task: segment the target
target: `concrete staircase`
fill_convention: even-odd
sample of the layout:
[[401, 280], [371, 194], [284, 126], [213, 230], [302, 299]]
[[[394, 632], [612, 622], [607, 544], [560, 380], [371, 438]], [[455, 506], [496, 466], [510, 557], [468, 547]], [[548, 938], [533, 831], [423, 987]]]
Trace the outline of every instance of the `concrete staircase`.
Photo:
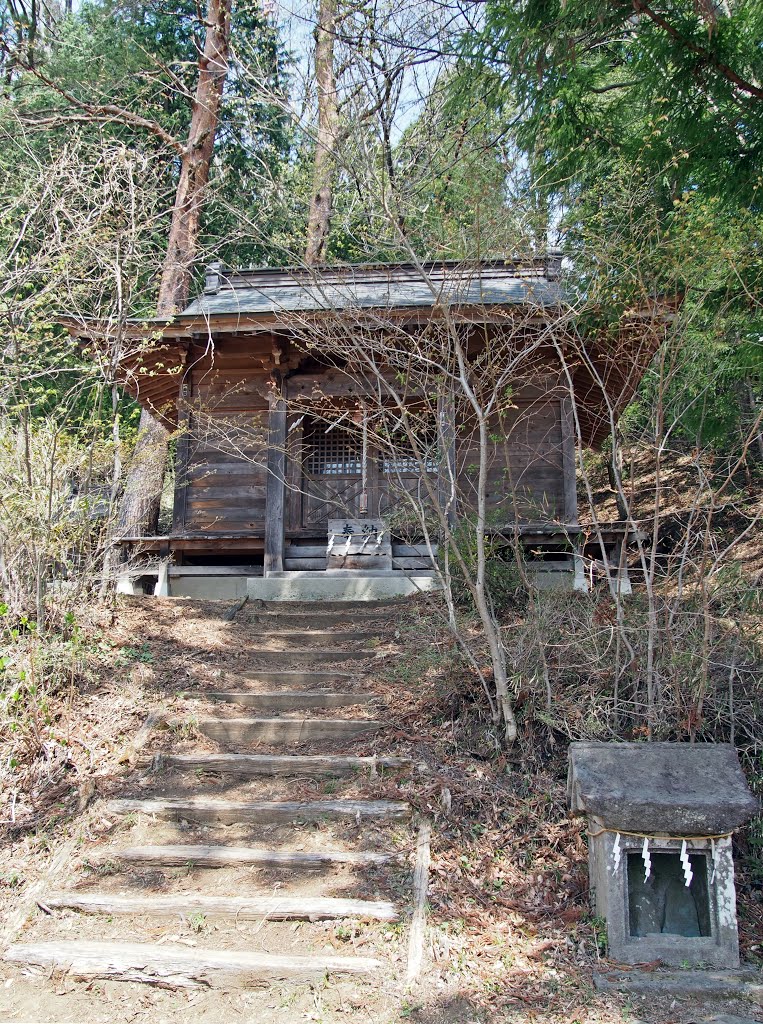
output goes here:
[[236, 990], [288, 985], [344, 976], [397, 985], [407, 942], [404, 928], [389, 926], [408, 920], [411, 885], [411, 807], [395, 795], [395, 779], [411, 769], [404, 759], [368, 755], [357, 747], [384, 728], [384, 706], [373, 686], [374, 640], [393, 628], [399, 605], [330, 607], [319, 605], [251, 611], [247, 627], [262, 632], [249, 668], [239, 677], [216, 680], [193, 694], [196, 711], [187, 721], [171, 720], [160, 749], [143, 755], [131, 791], [103, 803], [99, 810], [115, 826], [108, 843], [83, 852], [86, 867], [62, 890], [41, 893], [39, 904], [45, 911], [31, 922], [22, 940], [6, 950], [4, 960], [47, 977], [57, 971], [90, 984], [99, 979], [162, 987]]

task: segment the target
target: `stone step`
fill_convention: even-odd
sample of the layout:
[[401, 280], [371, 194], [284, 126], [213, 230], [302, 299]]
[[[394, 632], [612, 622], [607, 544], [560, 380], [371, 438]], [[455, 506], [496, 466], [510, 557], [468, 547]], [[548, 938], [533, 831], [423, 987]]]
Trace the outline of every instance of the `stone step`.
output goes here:
[[331, 866], [344, 865], [363, 867], [385, 864], [399, 858], [401, 854], [358, 851], [337, 851], [333, 850], [318, 852], [290, 851], [254, 848], [207, 845], [158, 845], [130, 847], [114, 851], [104, 851], [98, 856], [97, 861], [149, 865], [162, 867], [181, 866], [192, 866], [210, 868], [241, 866], [303, 870], [321, 870]]
[[351, 643], [367, 641], [378, 637], [383, 633], [381, 629], [367, 629], [359, 630], [350, 626], [334, 629], [301, 629], [297, 630], [267, 623], [263, 636], [272, 641], [294, 644], [301, 644], [311, 647], [315, 645], [322, 645], [329, 646], [339, 640], [343, 643], [347, 642]]
[[356, 676], [351, 673], [315, 670], [282, 670], [254, 669], [238, 673], [241, 677], [253, 683], [274, 686], [293, 686], [298, 687], [319, 683], [327, 686], [340, 685], [344, 682], [352, 681]]
[[344, 609], [337, 607], [341, 602], [324, 603], [314, 610], [264, 613], [251, 613], [248, 621], [267, 630], [280, 629], [287, 629], [308, 631], [346, 629], [371, 631], [376, 635], [379, 630], [385, 630], [395, 625], [396, 619], [392, 613], [378, 610], [371, 604], [366, 607], [363, 603], [358, 603], [353, 609]]
[[[360, 583], [381, 580], [389, 581], [422, 580], [433, 580], [437, 577], [434, 571], [421, 570], [414, 573], [388, 568], [365, 568], [360, 570], [351, 568], [337, 568], [321, 569], [317, 568], [313, 570], [307, 569], [300, 571], [298, 578], [312, 581], [339, 580], [350, 580]], [[294, 574], [286, 570], [269, 572], [267, 579], [272, 580], [287, 579]], [[405, 596], [412, 591], [396, 590], [392, 592], [396, 596]], [[372, 588], [371, 593], [389, 595], [380, 589]], [[313, 590], [310, 596], [313, 602], [320, 592]], [[349, 589], [350, 597], [353, 589]], [[342, 591], [345, 595], [349, 591]]]
[[144, 767], [152, 766], [159, 768], [164, 766], [184, 771], [219, 773], [244, 777], [261, 775], [272, 776], [333, 776], [350, 772], [368, 772], [372, 774], [380, 769], [400, 767], [411, 764], [408, 759], [391, 757], [320, 755], [277, 755], [230, 753], [217, 754], [178, 754], [144, 755], [137, 762]]
[[316, 955], [286, 955], [228, 950], [192, 949], [164, 944], [67, 941], [17, 944], [5, 950], [4, 961], [39, 968], [48, 973], [54, 970], [66, 972], [71, 978], [87, 980], [102, 979], [144, 983], [172, 988], [199, 988], [242, 989], [268, 985], [276, 981], [305, 982], [322, 978], [328, 974], [349, 975], [374, 974], [381, 966], [380, 961], [369, 958]]
[[156, 894], [135, 896], [113, 895], [106, 893], [55, 893], [43, 896], [40, 902], [47, 908], [53, 910], [74, 910], [82, 913], [115, 916], [131, 916], [172, 917], [182, 915], [201, 914], [205, 917], [250, 920], [323, 920], [347, 918], [392, 922], [398, 919], [399, 913], [391, 902], [331, 897], [288, 896], [284, 895], [243, 897], [205, 896], [194, 893], [183, 893], [168, 895]]
[[377, 651], [373, 649], [364, 648], [352, 649], [336, 649], [316, 647], [304, 649], [287, 648], [282, 650], [265, 648], [249, 648], [248, 653], [251, 657], [266, 661], [271, 667], [304, 663], [329, 663], [366, 660], [373, 657]]
[[434, 571], [422, 570], [353, 570], [329, 569], [320, 571], [274, 572], [263, 578], [246, 578], [247, 592], [250, 601], [282, 602], [287, 605], [322, 602], [326, 603], [363, 601], [368, 602], [380, 600], [386, 601], [440, 591], [440, 583]]
[[183, 820], [227, 825], [240, 823], [257, 824], [283, 823], [292, 821], [363, 820], [406, 820], [411, 814], [410, 805], [402, 801], [380, 800], [258, 801], [235, 801], [206, 797], [189, 797], [191, 798], [119, 799], [108, 801], [106, 805], [107, 813], [118, 815], [134, 813], [153, 815], [162, 819], [179, 821]]
[[196, 722], [198, 730], [208, 737], [226, 746], [251, 743], [297, 743], [348, 739], [379, 730], [383, 726], [382, 722], [362, 719], [280, 718], [228, 718], [200, 717]]
[[210, 700], [241, 705], [262, 710], [285, 711], [309, 708], [333, 708], [366, 703], [374, 698], [375, 694], [366, 692], [307, 691], [289, 690], [283, 691], [248, 692], [244, 691], [215, 691], [194, 696], [203, 696]]

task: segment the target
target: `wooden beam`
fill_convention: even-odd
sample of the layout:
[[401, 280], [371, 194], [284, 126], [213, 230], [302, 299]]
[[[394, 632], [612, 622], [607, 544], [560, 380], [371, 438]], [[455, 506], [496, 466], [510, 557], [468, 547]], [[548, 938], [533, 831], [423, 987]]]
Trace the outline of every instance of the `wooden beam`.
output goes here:
[[155, 765], [160, 768], [165, 767], [187, 772], [204, 772], [245, 777], [264, 775], [269, 776], [303, 776], [309, 778], [320, 776], [334, 776], [346, 773], [358, 773], [369, 772], [372, 777], [378, 776], [378, 771], [411, 766], [410, 759], [391, 757], [337, 755], [279, 755], [227, 753], [199, 754], [147, 754], [140, 757], [136, 763], [144, 767]]
[[112, 979], [150, 984], [165, 988], [240, 989], [271, 985], [277, 982], [303, 983], [324, 979], [327, 974], [359, 975], [378, 971], [382, 966], [380, 961], [367, 958], [326, 955], [289, 955], [244, 951], [191, 949], [143, 943], [71, 941], [67, 940], [12, 945], [3, 953], [6, 961], [39, 968], [46, 972], [57, 971], [79, 979]]
[[97, 857], [100, 862], [135, 863], [159, 866], [190, 866], [215, 868], [219, 867], [246, 866], [255, 868], [278, 869], [324, 870], [337, 865], [364, 866], [384, 864], [400, 858], [403, 854], [331, 850], [317, 852], [287, 851], [246, 847], [233, 847], [210, 845], [155, 845], [114, 850], [108, 849]]
[[317, 708], [328, 708], [349, 707], [369, 702], [374, 699], [374, 693], [355, 691], [346, 691], [338, 692], [309, 690], [305, 691], [294, 690], [271, 692], [255, 692], [235, 690], [205, 692], [204, 696], [211, 701], [233, 704], [263, 712], [274, 712], [303, 710]]
[[417, 842], [413, 884], [414, 896], [414, 909], [410, 929], [407, 974], [408, 984], [418, 979], [423, 961], [426, 920], [426, 903], [429, 881], [431, 830], [431, 822], [426, 819], [421, 822]]
[[283, 571], [284, 545], [285, 482], [287, 427], [287, 413], [284, 389], [282, 384], [280, 391], [271, 393], [269, 397], [267, 463], [266, 500], [264, 539], [264, 574]]
[[241, 801], [204, 797], [191, 797], [183, 799], [117, 799], [106, 802], [106, 813], [114, 815], [133, 814], [153, 815], [163, 820], [178, 820], [222, 824], [280, 824], [293, 821], [312, 822], [341, 821], [404, 821], [411, 816], [411, 807], [407, 802], [383, 799], [377, 800], [347, 799], [309, 801]]
[[244, 897], [208, 896], [192, 893], [137, 895], [114, 895], [106, 893], [72, 893], [45, 894], [44, 905], [55, 910], [67, 909], [83, 913], [122, 916], [177, 917], [198, 914], [214, 918], [232, 918], [236, 920], [307, 920], [311, 921], [350, 918], [391, 922], [398, 920], [399, 914], [392, 902], [337, 897], [283, 896], [252, 896]]
[[[200, 717], [196, 723], [199, 732], [223, 745], [231, 745], [237, 750], [240, 744], [261, 743], [300, 743], [350, 739], [381, 730], [383, 722], [366, 719], [290, 718], [281, 717], [271, 718], [230, 718]], [[174, 719], [172, 725], [182, 726], [183, 721]]]

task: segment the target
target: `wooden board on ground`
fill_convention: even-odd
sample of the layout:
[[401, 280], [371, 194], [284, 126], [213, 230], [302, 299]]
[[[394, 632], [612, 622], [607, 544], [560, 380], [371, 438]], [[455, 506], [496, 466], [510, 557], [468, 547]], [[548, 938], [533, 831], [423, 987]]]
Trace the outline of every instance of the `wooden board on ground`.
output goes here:
[[[374, 656], [376, 650], [370, 649], [323, 649], [319, 648], [297, 649], [291, 649], [287, 647], [284, 650], [252, 647], [248, 652], [252, 658], [262, 658], [273, 666], [298, 664], [306, 662], [311, 664], [316, 663], [330, 663], [354, 660], [364, 660]], [[279, 636], [273, 639], [280, 640]]]
[[303, 644], [309, 647], [315, 644], [322, 644], [328, 648], [338, 641], [343, 644], [366, 641], [379, 637], [381, 630], [345, 628], [340, 631], [319, 629], [301, 630], [288, 629], [269, 626], [267, 630], [267, 640], [294, 644], [298, 646]]
[[145, 756], [138, 762], [144, 766], [155, 765], [196, 772], [201, 771], [239, 775], [284, 775], [331, 776], [354, 771], [367, 771], [372, 774], [380, 770], [400, 767], [411, 763], [406, 758], [321, 755], [274, 755], [231, 753], [216, 754], [174, 754]]
[[374, 694], [366, 692], [286, 691], [252, 693], [252, 692], [215, 691], [204, 694], [210, 700], [256, 708], [263, 710], [295, 710], [309, 708], [333, 708], [366, 703], [374, 698]]
[[5, 961], [39, 968], [47, 972], [54, 970], [65, 971], [74, 978], [114, 980], [145, 983], [167, 988], [199, 988], [242, 989], [284, 981], [296, 982], [315, 980], [328, 974], [359, 975], [373, 973], [381, 967], [380, 961], [371, 958], [313, 955], [291, 956], [264, 953], [180, 948], [167, 945], [134, 943], [85, 942], [68, 940], [12, 945], [4, 954]]
[[365, 866], [386, 864], [402, 855], [391, 853], [378, 853], [370, 851], [348, 851], [332, 850], [319, 852], [290, 851], [253, 848], [205, 845], [176, 845], [136, 846], [102, 853], [97, 859], [101, 862], [134, 863], [162, 866], [195, 866], [212, 868], [216, 867], [245, 866], [265, 868], [282, 868], [306, 870], [319, 870], [336, 865]]
[[327, 671], [289, 670], [267, 670], [255, 669], [239, 673], [240, 677], [248, 680], [254, 683], [289, 686], [305, 686], [318, 683], [328, 686], [340, 684], [345, 681], [350, 681], [354, 678], [352, 674]]
[[253, 743], [298, 743], [336, 739], [348, 739], [378, 730], [384, 725], [380, 722], [371, 720], [331, 719], [245, 718], [227, 719], [207, 717], [196, 720], [200, 732], [212, 739], [226, 745]]
[[171, 820], [185, 820], [225, 824], [248, 823], [262, 824], [296, 821], [361, 820], [406, 820], [410, 815], [410, 805], [403, 801], [380, 800], [262, 801], [232, 801], [216, 798], [197, 797], [184, 799], [119, 799], [108, 801], [106, 805], [107, 812], [113, 814], [141, 813]]
[[222, 896], [201, 896], [195, 893], [184, 893], [169, 895], [128, 896], [103, 893], [57, 893], [44, 896], [41, 902], [46, 908], [53, 910], [67, 909], [92, 914], [159, 917], [198, 914], [208, 917], [250, 920], [321, 920], [349, 918], [390, 922], [397, 920], [399, 915], [393, 904], [386, 901], [372, 901], [332, 897], [280, 896], [230, 897]]

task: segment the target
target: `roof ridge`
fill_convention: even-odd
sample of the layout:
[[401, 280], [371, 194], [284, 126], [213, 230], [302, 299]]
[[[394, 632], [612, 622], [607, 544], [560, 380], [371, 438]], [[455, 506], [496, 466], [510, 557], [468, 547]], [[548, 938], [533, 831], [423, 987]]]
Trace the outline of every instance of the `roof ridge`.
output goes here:
[[[413, 262], [340, 264], [315, 266], [297, 265], [281, 267], [227, 267], [221, 262], [210, 263], [206, 269], [204, 294], [214, 294], [223, 289], [228, 290], [251, 287], [273, 287], [288, 281], [299, 284], [312, 284], [318, 287], [322, 284], [357, 283], [360, 278], [376, 281], [387, 279], [412, 278], [423, 282], [426, 274], [436, 280], [456, 280], [477, 276], [488, 270], [491, 276], [541, 276], [553, 279], [558, 276], [561, 264], [561, 252], [551, 249], [547, 254], [523, 258], [508, 257], [478, 260], [427, 260], [417, 264]], [[457, 275], [450, 272], [461, 268], [463, 272]]]

